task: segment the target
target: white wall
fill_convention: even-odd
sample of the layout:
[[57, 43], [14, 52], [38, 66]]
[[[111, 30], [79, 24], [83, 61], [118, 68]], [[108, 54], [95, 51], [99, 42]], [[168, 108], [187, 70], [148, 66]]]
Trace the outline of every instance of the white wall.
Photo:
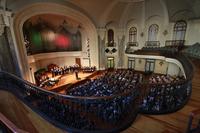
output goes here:
[[173, 76], [174, 75], [179, 75], [180, 69], [176, 64], [172, 63], [168, 63], [167, 75], [168, 74]]
[[[168, 74], [173, 76], [174, 75], [180, 75], [185, 76], [185, 73], [182, 65], [178, 60], [170, 58], [167, 58], [163, 56], [159, 56], [143, 55], [133, 55], [127, 54], [125, 59], [126, 59], [125, 63], [126, 63], [124, 68], [128, 68], [128, 57], [133, 58], [135, 58], [135, 67], [134, 69], [138, 71], [145, 71], [146, 59], [153, 59], [155, 60], [155, 64], [154, 73], [164, 74]], [[162, 65], [161, 63], [162, 61]]]
[[155, 66], [154, 73], [166, 74], [167, 72], [167, 68], [169, 64], [169, 63], [163, 60], [156, 60], [155, 62]]

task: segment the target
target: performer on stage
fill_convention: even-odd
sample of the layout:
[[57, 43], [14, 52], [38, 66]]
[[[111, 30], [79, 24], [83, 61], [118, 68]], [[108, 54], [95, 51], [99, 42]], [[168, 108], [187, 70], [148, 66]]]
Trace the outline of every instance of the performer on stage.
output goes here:
[[76, 68], [75, 73], [76, 79], [79, 80], [80, 78], [78, 76], [78, 70]]

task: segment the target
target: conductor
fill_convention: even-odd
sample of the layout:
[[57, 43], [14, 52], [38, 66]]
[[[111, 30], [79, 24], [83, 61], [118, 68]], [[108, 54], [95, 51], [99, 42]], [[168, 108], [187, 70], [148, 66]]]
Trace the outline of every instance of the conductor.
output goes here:
[[76, 80], [77, 80], [81, 79], [78, 77], [78, 70], [76, 68], [75, 72]]

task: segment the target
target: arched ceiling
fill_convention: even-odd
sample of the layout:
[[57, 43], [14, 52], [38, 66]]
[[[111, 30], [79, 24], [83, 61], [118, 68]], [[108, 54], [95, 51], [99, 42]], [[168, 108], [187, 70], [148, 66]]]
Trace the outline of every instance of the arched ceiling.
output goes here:
[[[128, 21], [127, 14], [131, 14], [131, 12], [138, 11], [138, 10], [139, 9], [135, 10], [134, 5], [142, 7], [137, 3], [145, 3], [143, 2], [149, 3], [159, 3], [163, 2], [166, 6], [167, 11], [169, 16], [168, 15], [170, 21], [175, 21], [179, 19], [184, 19], [186, 20], [191, 19], [195, 19], [200, 18], [200, 0], [58, 0], [26, 0], [5, 0], [6, 2], [6, 8], [14, 12], [16, 12], [22, 8], [26, 5], [39, 2], [52, 2], [61, 4], [72, 7], [73, 8], [82, 12], [88, 16], [94, 23], [97, 27], [102, 27], [104, 26], [111, 21], [113, 21], [119, 23], [123, 21], [122, 19], [126, 18]], [[158, 10], [150, 7], [144, 7], [149, 10], [150, 8], [153, 12]], [[128, 19], [132, 19], [134, 18], [130, 18]], [[157, 6], [152, 6], [155, 7]]]

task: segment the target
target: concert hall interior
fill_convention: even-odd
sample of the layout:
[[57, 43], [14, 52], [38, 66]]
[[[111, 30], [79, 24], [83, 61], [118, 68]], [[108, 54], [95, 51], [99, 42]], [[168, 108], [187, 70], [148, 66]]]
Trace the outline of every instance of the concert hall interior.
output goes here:
[[0, 0], [0, 133], [60, 133], [64, 132], [73, 133], [187, 133], [200, 133], [200, 0]]

